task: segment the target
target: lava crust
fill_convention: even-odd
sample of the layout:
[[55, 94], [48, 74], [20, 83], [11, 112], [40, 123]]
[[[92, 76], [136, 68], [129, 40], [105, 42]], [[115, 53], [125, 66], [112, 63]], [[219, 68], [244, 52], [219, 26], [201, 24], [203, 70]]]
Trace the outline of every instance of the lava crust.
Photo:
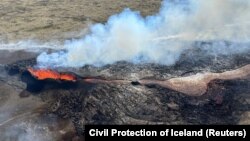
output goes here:
[[[26, 88], [23, 93], [28, 93], [40, 97], [47, 105], [47, 112], [57, 115], [59, 117], [70, 120], [73, 124], [78, 135], [84, 135], [84, 124], [241, 124], [248, 123], [249, 119], [245, 115], [249, 113], [250, 109], [249, 96], [250, 91], [249, 62], [250, 64], [249, 52], [244, 53], [246, 54], [221, 57], [216, 58], [212, 55], [202, 56], [197, 52], [193, 50], [193, 57], [188, 56], [190, 52], [186, 52], [176, 64], [172, 66], [165, 66], [153, 64], [133, 64], [125, 62], [118, 62], [114, 64], [101, 67], [86, 66], [79, 69], [69, 68], [56, 70], [59, 72], [69, 72], [77, 75], [77, 81], [75, 82], [56, 80], [51, 79], [47, 80], [39, 80], [34, 77], [27, 71], [27, 67], [31, 64], [35, 64], [34, 59], [21, 61], [4, 66], [5, 70], [13, 77], [20, 77], [22, 81], [26, 84]], [[188, 78], [192, 81], [186, 83]], [[198, 76], [203, 79], [195, 79]], [[182, 87], [175, 87], [175, 85], [182, 86]], [[184, 87], [187, 83], [189, 87]]]

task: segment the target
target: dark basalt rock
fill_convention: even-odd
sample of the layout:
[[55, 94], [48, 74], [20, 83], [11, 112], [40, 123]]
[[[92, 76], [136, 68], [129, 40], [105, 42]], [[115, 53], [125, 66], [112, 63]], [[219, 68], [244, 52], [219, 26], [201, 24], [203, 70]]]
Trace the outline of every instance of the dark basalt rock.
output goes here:
[[[40, 81], [31, 76], [26, 70], [27, 66], [32, 66], [36, 64], [35, 59], [27, 60], [8, 65], [5, 67], [11, 75], [20, 75], [21, 80], [27, 84], [27, 89], [30, 93], [39, 95], [44, 101], [48, 102], [49, 107], [48, 112], [56, 114], [60, 117], [70, 119], [73, 123], [78, 134], [82, 135], [84, 131], [84, 124], [239, 124], [242, 114], [250, 111], [250, 81], [249, 77], [245, 79], [237, 80], [214, 80], [209, 83], [206, 94], [196, 97], [188, 96], [179, 92], [156, 85], [148, 85], [144, 86], [139, 83], [138, 79], [152, 79], [163, 80], [175, 77], [188, 76], [200, 72], [221, 72], [238, 68], [250, 63], [250, 52], [246, 52], [239, 54], [222, 55], [218, 56], [211, 54], [204, 55], [204, 50], [197, 49], [189, 50], [182, 54], [179, 61], [174, 65], [168, 66], [153, 64], [134, 64], [122, 61], [114, 64], [101, 67], [86, 66], [79, 69], [68, 69], [84, 78], [95, 77], [107, 78], [108, 80], [117, 79], [131, 80], [131, 83], [110, 83], [88, 84], [80, 79], [75, 83], [67, 83], [50, 80]], [[209, 44], [203, 43], [197, 44], [200, 46], [209, 46]]]
[[136, 81], [132, 81], [131, 84], [134, 85], [140, 85], [140, 82]]
[[[231, 80], [229, 81], [215, 80], [210, 83], [206, 94], [202, 96], [196, 97], [187, 96], [175, 91], [157, 86], [148, 88], [143, 86], [124, 85], [104, 84], [100, 84], [85, 92], [77, 93], [77, 91], [72, 91], [65, 95], [58, 94], [59, 99], [55, 100], [58, 105], [58, 109], [53, 111], [55, 113], [61, 117], [73, 119], [72, 120], [79, 134], [83, 134], [85, 124], [237, 124], [240, 119], [240, 115], [245, 112], [250, 110], [250, 103], [247, 103], [250, 99], [249, 95], [250, 91], [250, 80]], [[219, 101], [216, 97], [222, 98]]]

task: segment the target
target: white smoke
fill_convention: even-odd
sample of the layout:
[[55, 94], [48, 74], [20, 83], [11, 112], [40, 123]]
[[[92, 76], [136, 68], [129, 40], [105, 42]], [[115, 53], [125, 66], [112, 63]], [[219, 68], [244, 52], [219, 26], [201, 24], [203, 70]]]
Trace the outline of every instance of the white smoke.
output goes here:
[[2, 132], [1, 135], [0, 139], [6, 141], [51, 141], [53, 140], [52, 135], [47, 131], [49, 131], [48, 127], [46, 127], [39, 125], [34, 124], [25, 122], [20, 122], [22, 123], [18, 123], [9, 127]]
[[23, 41], [19, 41], [14, 43], [7, 43], [1, 42], [0, 45], [0, 51], [3, 50], [14, 51], [18, 51], [23, 50], [33, 52], [40, 52], [44, 50], [52, 49], [55, 50], [59, 50], [64, 49], [63, 46], [60, 45], [60, 43], [53, 42], [49, 43], [42, 43], [38, 41], [32, 40], [27, 40]]
[[[250, 1], [244, 0], [164, 0], [160, 12], [155, 15], [143, 18], [139, 12], [134, 12], [129, 9], [125, 9], [122, 13], [111, 16], [106, 24], [95, 24], [90, 28], [91, 33], [80, 39], [65, 42], [66, 51], [55, 52], [51, 54], [43, 53], [38, 56], [37, 60], [39, 67], [80, 67], [88, 64], [98, 66], [114, 63], [118, 61], [127, 61], [135, 63], [157, 63], [167, 65], [174, 64], [185, 49], [192, 47], [192, 43], [196, 41], [204, 41], [223, 40], [235, 42], [249, 42], [250, 28]], [[216, 44], [213, 48], [220, 52], [229, 51], [230, 53], [242, 51], [249, 49], [249, 45], [241, 48], [241, 46], [235, 46], [228, 48], [224, 45], [220, 44]]]

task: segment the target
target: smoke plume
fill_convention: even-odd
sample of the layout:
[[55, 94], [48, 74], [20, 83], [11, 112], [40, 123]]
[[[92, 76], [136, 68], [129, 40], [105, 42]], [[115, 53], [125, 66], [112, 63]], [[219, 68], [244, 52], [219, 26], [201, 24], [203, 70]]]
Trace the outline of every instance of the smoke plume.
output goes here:
[[228, 41], [238, 43], [248, 43], [240, 46], [237, 44], [229, 47], [222, 43], [218, 42], [212, 45], [209, 51], [213, 51], [217, 53], [239, 53], [250, 49], [248, 44], [250, 32], [248, 29], [250, 28], [250, 1], [242, 0], [211, 0], [207, 1], [203, 0], [164, 0], [162, 3], [162, 7], [158, 13], [152, 16], [142, 17], [139, 12], [136, 12], [126, 9], [119, 14], [111, 16], [105, 24], [96, 24], [92, 26], [89, 33], [81, 39], [66, 41], [64, 45], [65, 51], [61, 51], [49, 54], [45, 53], [40, 54], [37, 59], [38, 66], [43, 67], [80, 67], [89, 64], [89, 65], [100, 66], [114, 63], [118, 61], [126, 61], [134, 63], [155, 63], [167, 65], [172, 65], [178, 60], [180, 56], [185, 50], [193, 47], [193, 43], [199, 41]]

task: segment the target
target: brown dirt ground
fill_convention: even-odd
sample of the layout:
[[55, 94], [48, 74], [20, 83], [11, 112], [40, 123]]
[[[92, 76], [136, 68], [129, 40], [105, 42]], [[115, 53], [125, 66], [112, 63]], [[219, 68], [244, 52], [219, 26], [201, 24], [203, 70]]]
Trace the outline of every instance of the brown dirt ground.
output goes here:
[[8, 42], [29, 39], [36, 39], [44, 41], [53, 40], [57, 40], [62, 41], [66, 39], [81, 37], [84, 33], [84, 29], [85, 29], [92, 23], [102, 23], [106, 22], [107, 18], [112, 15], [120, 12], [125, 8], [129, 7], [133, 10], [140, 11], [143, 16], [153, 14], [157, 12], [161, 4], [161, 0], [17, 0], [1, 0], [0, 7], [0, 41]]

